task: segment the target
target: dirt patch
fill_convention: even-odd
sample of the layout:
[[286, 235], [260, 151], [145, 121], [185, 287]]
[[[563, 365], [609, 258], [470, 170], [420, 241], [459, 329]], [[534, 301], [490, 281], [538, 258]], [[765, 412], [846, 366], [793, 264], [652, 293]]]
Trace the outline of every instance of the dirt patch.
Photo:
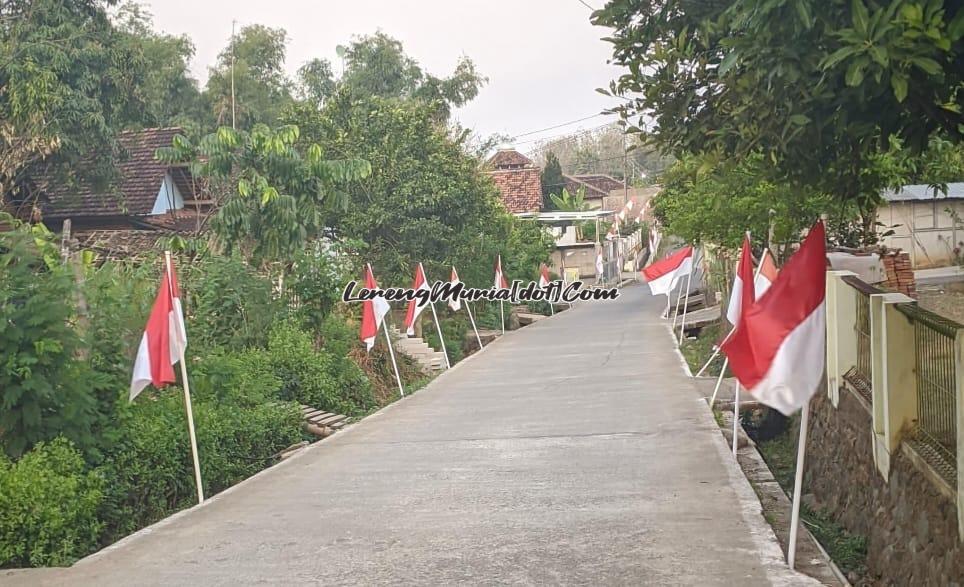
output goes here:
[[960, 323], [964, 325], [964, 283], [954, 283], [939, 285], [922, 285], [918, 287], [919, 299], [918, 297], [919, 306]]

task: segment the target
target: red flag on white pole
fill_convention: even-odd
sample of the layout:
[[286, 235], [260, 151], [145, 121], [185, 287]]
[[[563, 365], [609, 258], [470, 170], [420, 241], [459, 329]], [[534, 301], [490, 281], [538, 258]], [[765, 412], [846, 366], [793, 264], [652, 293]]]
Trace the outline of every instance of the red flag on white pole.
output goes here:
[[497, 260], [494, 271], [495, 272], [494, 279], [494, 288], [499, 289], [508, 289], [508, 284], [506, 279], [504, 275], [501, 263], [501, 255], [497, 256]]
[[[374, 344], [378, 331], [382, 324], [385, 315], [389, 312], [390, 308], [388, 302], [382, 297], [375, 297], [374, 300], [363, 301], [362, 321], [360, 335], [361, 340], [366, 344], [366, 350], [370, 351]], [[373, 291], [380, 290], [373, 276], [370, 264], [367, 264], [365, 271], [365, 288]]]
[[749, 234], [744, 237], [739, 263], [736, 271], [726, 314], [727, 320], [734, 325], [738, 323], [743, 308], [750, 306], [756, 298], [753, 264]]
[[[461, 300], [457, 297], [452, 298], [448, 302], [449, 307], [454, 311], [459, 311], [461, 308]], [[461, 282], [454, 266], [452, 268], [450, 280], [450, 284], [454, 287]]]
[[748, 308], [744, 309], [734, 333], [722, 346], [734, 374], [741, 384], [761, 402], [788, 415], [806, 404], [817, 388], [823, 376], [825, 357], [825, 279], [826, 263], [825, 230], [822, 222], [817, 222], [800, 248], [786, 264], [775, 280], [767, 295], [761, 297]]
[[165, 271], [141, 340], [134, 366], [129, 398], [131, 402], [149, 383], [158, 388], [176, 381], [173, 365], [177, 363], [187, 345], [186, 335], [180, 301], [177, 280], [173, 265], [165, 266]]
[[645, 268], [641, 272], [647, 280], [653, 295], [669, 295], [674, 288], [679, 278], [686, 276], [692, 271], [693, 259], [693, 247], [688, 245], [669, 256]]
[[[407, 336], [415, 336], [414, 326], [415, 322], [425, 306], [419, 306], [417, 298], [408, 302], [405, 322], [406, 332]], [[420, 262], [416, 268], [415, 276], [412, 285], [412, 289], [416, 291], [430, 291], [431, 289], [427, 283], [421, 263]]]
[[754, 282], [755, 294], [756, 298], [760, 298], [770, 287], [776, 279], [779, 272], [769, 249], [766, 249], [763, 254], [756, 278]]

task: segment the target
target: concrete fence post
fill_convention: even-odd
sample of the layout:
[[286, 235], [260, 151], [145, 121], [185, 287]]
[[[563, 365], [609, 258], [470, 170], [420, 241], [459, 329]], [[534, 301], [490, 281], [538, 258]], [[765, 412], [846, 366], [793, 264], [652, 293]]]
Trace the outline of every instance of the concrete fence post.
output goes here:
[[914, 303], [913, 299], [900, 293], [872, 294], [870, 300], [872, 371], [872, 387], [874, 447], [875, 465], [886, 480], [889, 476], [891, 457], [896, 453], [904, 436], [912, 430], [917, 418], [917, 401], [916, 354], [913, 350], [914, 332], [913, 322], [895, 307], [900, 303]]
[[851, 271], [828, 271], [826, 304], [827, 318], [827, 394], [835, 408], [839, 402], [839, 388], [843, 382], [843, 375], [857, 362], [857, 336], [855, 331], [856, 311], [856, 291], [841, 279], [845, 276], [857, 276]]

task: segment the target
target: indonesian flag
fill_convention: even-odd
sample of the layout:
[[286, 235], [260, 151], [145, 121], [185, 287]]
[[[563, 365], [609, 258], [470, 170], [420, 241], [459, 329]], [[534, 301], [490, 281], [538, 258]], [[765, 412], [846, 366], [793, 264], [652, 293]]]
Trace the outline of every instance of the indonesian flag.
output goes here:
[[[415, 334], [414, 327], [415, 322], [422, 311], [424, 310], [425, 306], [418, 306], [418, 300], [412, 299], [408, 304], [405, 322], [407, 336], [412, 336]], [[412, 287], [413, 290], [417, 291], [421, 290], [430, 291], [431, 289], [428, 285], [426, 280], [422, 263], [418, 263]]]
[[678, 279], [691, 273], [693, 265], [693, 247], [688, 245], [669, 256], [643, 269], [642, 273], [647, 280], [653, 295], [669, 294], [675, 286]]
[[[449, 307], [454, 311], [459, 311], [461, 308], [461, 299], [456, 297], [448, 301]], [[450, 282], [453, 287], [457, 285], [460, 281], [459, 277], [454, 266], [452, 268]]]
[[[366, 345], [366, 350], [369, 352], [374, 345], [378, 330], [381, 326], [385, 315], [389, 312], [390, 307], [387, 301], [382, 297], [377, 297], [372, 300], [363, 301], [362, 320], [360, 334], [360, 338]], [[380, 290], [373, 276], [370, 264], [367, 264], [365, 272], [365, 288], [373, 291]]]
[[595, 263], [595, 267], [597, 275], [601, 276], [604, 272], [604, 261], [601, 249], [597, 254]]
[[158, 388], [176, 381], [173, 367], [180, 359], [187, 345], [187, 341], [180, 301], [178, 284], [173, 264], [168, 262], [144, 332], [140, 343], [133, 370], [129, 399], [131, 402], [149, 383]]
[[508, 284], [502, 270], [501, 261], [501, 255], [499, 255], [495, 266], [494, 285], [494, 289], [508, 289]]
[[758, 272], [754, 282], [755, 295], [758, 298], [762, 296], [764, 292], [768, 290], [777, 277], [778, 271], [776, 264], [768, 248], [763, 254]]
[[540, 288], [545, 288], [550, 285], [549, 272], [547, 265], [543, 263], [540, 267], [540, 275], [538, 284]]
[[750, 239], [748, 233], [744, 239], [740, 258], [735, 275], [730, 298], [726, 315], [728, 321], [734, 325], [738, 324], [742, 309], [750, 306], [756, 300], [754, 273]]
[[826, 267], [825, 230], [822, 222], [817, 222], [799, 249], [786, 264], [773, 283], [767, 295], [761, 297], [743, 312], [733, 335], [720, 346], [729, 359], [731, 369], [741, 384], [761, 402], [787, 415], [802, 407], [815, 392], [823, 376], [825, 357], [826, 320], [825, 315], [825, 275]]

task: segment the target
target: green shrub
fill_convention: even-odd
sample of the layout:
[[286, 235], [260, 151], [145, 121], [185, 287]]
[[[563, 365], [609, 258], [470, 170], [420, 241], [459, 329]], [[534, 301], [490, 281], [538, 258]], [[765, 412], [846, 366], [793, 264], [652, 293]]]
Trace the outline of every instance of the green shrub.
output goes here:
[[[123, 410], [121, 425], [124, 432], [101, 469], [108, 482], [101, 517], [107, 525], [104, 535], [106, 544], [196, 502], [196, 489], [182, 392], [174, 387], [163, 392], [155, 399], [138, 401]], [[210, 496], [270, 465], [272, 455], [302, 439], [300, 411], [293, 403], [272, 402], [241, 408], [237, 405], [215, 401], [194, 401], [193, 407], [205, 495]]]
[[197, 401], [212, 401], [244, 407], [258, 405], [270, 398], [277, 398], [283, 382], [277, 377], [266, 352], [256, 349], [247, 350], [240, 353], [219, 349], [202, 353], [202, 358], [193, 362], [191, 374], [192, 394]]
[[0, 456], [0, 567], [53, 566], [68, 565], [91, 550], [96, 546], [101, 527], [96, 515], [102, 496], [103, 481], [97, 474], [84, 471], [85, 464], [80, 452], [65, 439], [59, 438], [47, 443], [39, 443], [16, 463]]
[[[444, 337], [446, 349], [450, 363], [454, 365], [464, 357], [465, 336], [470, 327], [467, 318], [457, 315], [447, 317], [441, 314], [439, 316]], [[423, 326], [423, 332], [426, 342], [434, 349], [441, 351], [442, 347], [434, 322], [430, 324], [426, 322]]]
[[[277, 325], [270, 333], [268, 345], [268, 356], [276, 376], [283, 382], [278, 396], [284, 400], [294, 400], [323, 410], [350, 415], [365, 413], [376, 405], [370, 383], [358, 367], [346, 355], [336, 355], [326, 350], [316, 351], [313, 346], [311, 336], [290, 322]], [[334, 320], [327, 323], [332, 330], [321, 334], [335, 350], [343, 350], [346, 346], [342, 333], [337, 329]]]

